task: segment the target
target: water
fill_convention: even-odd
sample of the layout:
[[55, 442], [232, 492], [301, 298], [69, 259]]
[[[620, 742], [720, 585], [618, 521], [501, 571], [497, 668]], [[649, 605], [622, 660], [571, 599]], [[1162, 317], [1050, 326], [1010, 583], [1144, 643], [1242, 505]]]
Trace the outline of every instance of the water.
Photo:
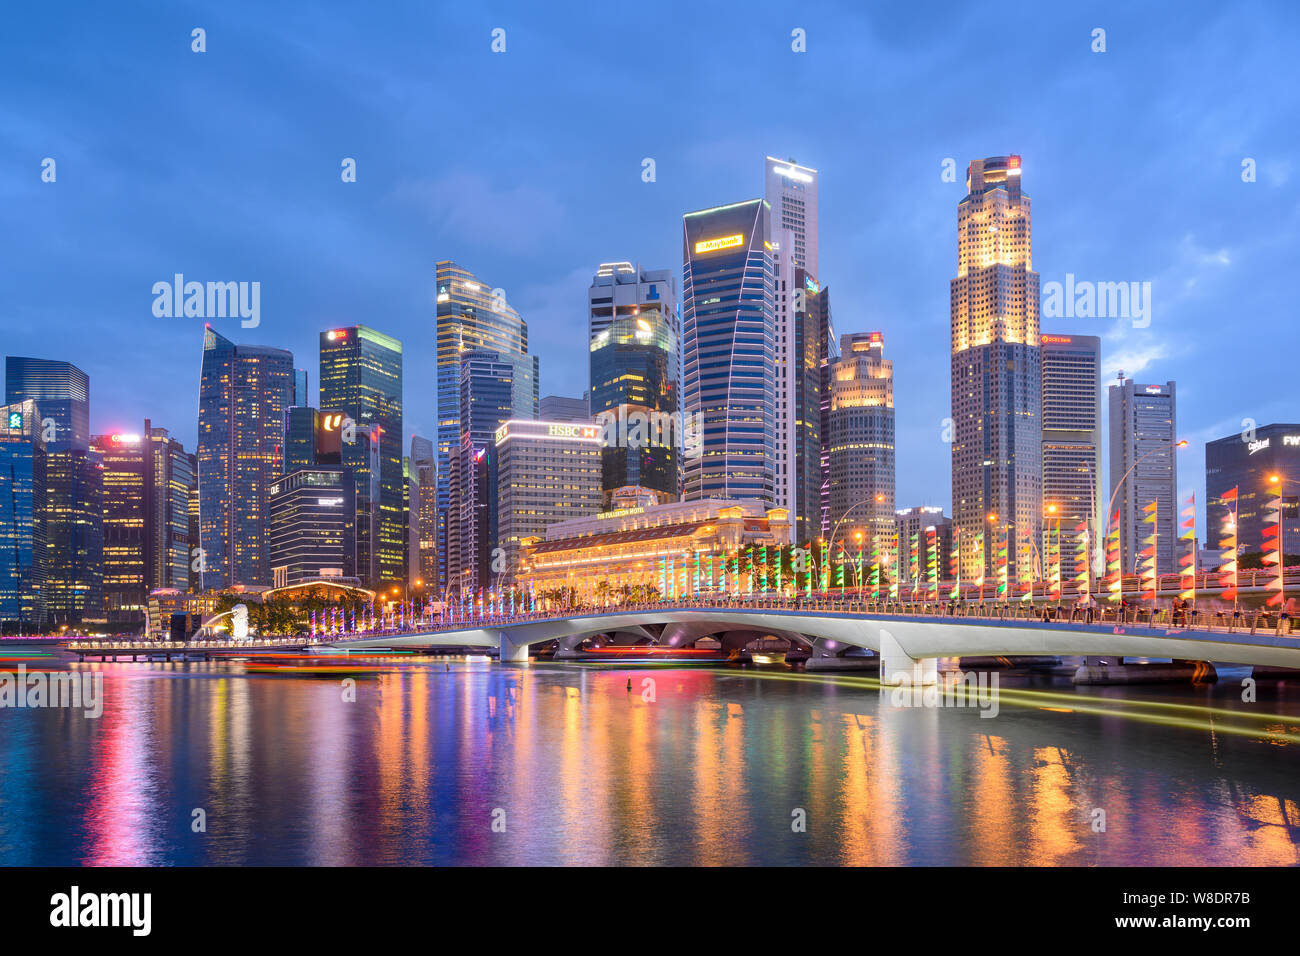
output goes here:
[[[999, 714], [990, 720], [974, 709], [896, 708], [862, 675], [805, 675], [777, 670], [533, 663], [527, 667], [409, 659], [356, 684], [356, 702], [345, 702], [338, 678], [250, 676], [237, 663], [64, 665], [104, 673], [104, 714], [97, 721], [65, 709], [0, 711], [0, 863], [7, 865], [220, 864], [1003, 864], [1295, 864], [1300, 862], [1300, 744], [1258, 732], [1300, 736], [1300, 682], [1259, 685], [1259, 703], [1242, 703], [1237, 679], [1211, 687], [1072, 688], [1067, 682], [1004, 676]], [[1143, 701], [1181, 702], [1230, 712], [1174, 711], [1188, 726], [1164, 726], [1122, 716]], [[206, 814], [206, 832], [193, 832], [194, 810]], [[645, 678], [654, 680], [654, 701], [642, 699]]]

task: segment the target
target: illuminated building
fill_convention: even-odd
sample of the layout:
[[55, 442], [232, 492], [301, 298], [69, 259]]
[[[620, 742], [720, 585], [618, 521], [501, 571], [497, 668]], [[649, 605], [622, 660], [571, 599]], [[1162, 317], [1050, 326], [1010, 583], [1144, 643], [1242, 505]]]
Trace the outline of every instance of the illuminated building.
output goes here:
[[434, 444], [431, 440], [418, 436], [412, 436], [410, 447], [410, 457], [413, 474], [418, 490], [418, 501], [412, 503], [409, 519], [414, 526], [414, 536], [416, 544], [414, 577], [431, 587], [438, 578], [437, 530], [436, 461]]
[[501, 425], [495, 436], [497, 515], [497, 544], [504, 550], [505, 568], [497, 582], [514, 583], [522, 540], [543, 535], [547, 527], [559, 521], [598, 513], [602, 505], [602, 467], [601, 426], [594, 424], [510, 420]]
[[588, 601], [629, 588], [651, 588], [663, 593], [664, 575], [695, 576], [697, 558], [719, 578], [724, 559], [733, 559], [737, 551], [751, 545], [779, 548], [791, 544], [791, 522], [786, 509], [766, 509], [760, 501], [704, 499], [618, 510], [549, 524], [544, 538], [525, 539], [520, 562], [522, 581], [538, 594], [557, 588], [571, 588]]
[[38, 407], [35, 401], [30, 399], [0, 407], [0, 472], [6, 491], [0, 495], [0, 628], [9, 633], [20, 631], [30, 632], [44, 627], [46, 622], [45, 599], [47, 555], [45, 523], [46, 497], [46, 453]]
[[1156, 567], [1159, 574], [1173, 574], [1178, 568], [1175, 556], [1181, 552], [1176, 544], [1178, 523], [1175, 383], [1145, 385], [1121, 378], [1118, 383], [1109, 386], [1109, 444], [1110, 489], [1114, 499], [1113, 511], [1119, 513], [1121, 567], [1126, 574], [1138, 573], [1138, 556], [1153, 527], [1146, 520], [1145, 507], [1156, 501]]
[[538, 415], [538, 373], [536, 356], [529, 356], [527, 324], [507, 302], [504, 290], [495, 288], [453, 262], [443, 260], [436, 264], [437, 434], [437, 493], [439, 521], [437, 551], [441, 555], [439, 585], [448, 585], [451, 553], [447, 536], [454, 533], [449, 527], [451, 465], [462, 444], [461, 417], [461, 359], [465, 352], [487, 349], [513, 365], [511, 411], [502, 418], [536, 419]]
[[[950, 281], [951, 329], [952, 471], [953, 523], [964, 535], [978, 535], [990, 521], [1013, 525], [1019, 542], [1009, 560], [1017, 580], [1029, 577], [1034, 569], [1031, 544], [1039, 539], [1042, 520], [1041, 413], [1041, 358], [1039, 344], [1039, 275], [1032, 269], [1030, 199], [1021, 190], [1021, 157], [1005, 156], [971, 161], [967, 174], [967, 193], [958, 206], [958, 275]], [[963, 574], [978, 575], [979, 552], [963, 550]], [[996, 559], [995, 549], [985, 548], [986, 570], [992, 573]]]
[[351, 472], [344, 466], [317, 466], [296, 471], [273, 482], [270, 489], [271, 539], [271, 558], [274, 587], [296, 585], [323, 578], [354, 584], [359, 583], [356, 573], [357, 537], [355, 531], [356, 512], [355, 489]]
[[195, 587], [221, 589], [235, 584], [262, 585], [271, 581], [269, 554], [269, 485], [282, 474], [285, 415], [295, 396], [295, 372], [290, 351], [260, 346], [235, 345], [209, 327], [205, 329], [199, 401], [197, 465], [199, 500], [200, 569]]
[[883, 358], [883, 335], [879, 332], [845, 334], [840, 338], [839, 358], [829, 368], [828, 503], [829, 533], [838, 527], [835, 544], [845, 542], [852, 548], [853, 533], [859, 530], [870, 533], [865, 541], [890, 542], [895, 526], [895, 422], [892, 361]]
[[149, 536], [146, 503], [146, 488], [151, 484], [150, 461], [146, 444], [140, 434], [116, 433], [92, 437], [92, 444], [102, 462], [103, 558], [103, 598], [104, 618], [110, 630], [130, 630], [143, 625], [148, 594], [146, 545]]
[[1102, 429], [1100, 358], [1100, 340], [1097, 336], [1042, 334], [1042, 496], [1051, 519], [1043, 534], [1055, 533], [1058, 518], [1064, 565], [1073, 569], [1079, 545], [1078, 526], [1086, 522], [1090, 527], [1090, 552], [1095, 551], [1105, 533], [1097, 534], [1096, 516], [1107, 502], [1098, 500], [1100, 485]]
[[460, 384], [460, 442], [450, 460], [448, 530], [445, 556], [448, 585], [463, 593], [491, 586], [492, 576], [505, 568], [493, 572], [493, 550], [497, 545], [497, 495], [492, 479], [495, 468], [495, 441], [497, 430], [512, 417], [517, 393], [514, 378], [518, 363], [487, 350], [472, 350], [462, 354]]
[[316, 444], [319, 412], [315, 408], [308, 406], [295, 406], [288, 409], [286, 413], [283, 472], [287, 474], [316, 464]]
[[1205, 446], [1206, 510], [1208, 521], [1203, 537], [1211, 551], [1218, 553], [1209, 568], [1215, 567], [1224, 548], [1222, 496], [1234, 487], [1238, 489], [1236, 512], [1239, 553], [1261, 553], [1264, 527], [1275, 520], [1265, 509], [1280, 496], [1282, 500], [1282, 547], [1286, 554], [1300, 553], [1300, 510], [1297, 506], [1300, 492], [1300, 424], [1271, 424], [1209, 442]]
[[52, 627], [96, 619], [102, 611], [102, 526], [101, 507], [102, 484], [97, 456], [88, 449], [89, 377], [70, 362], [11, 356], [6, 359], [6, 401], [12, 404], [31, 399], [37, 403], [46, 450], [45, 522], [47, 547], [45, 609]]
[[680, 451], [683, 441], [676, 368], [679, 349], [675, 319], [655, 305], [644, 304], [640, 311], [621, 314], [595, 333], [590, 342], [591, 418], [602, 426], [602, 489], [607, 505], [622, 488], [653, 495], [658, 502], [674, 501], [679, 497]]
[[356, 571], [368, 585], [405, 579], [405, 526], [403, 512], [404, 483], [402, 467], [402, 344], [398, 340], [361, 325], [323, 331], [319, 337], [320, 361], [319, 399], [321, 408], [340, 411], [355, 424], [342, 443], [342, 465], [352, 473], [356, 496]]
[[777, 409], [773, 384], [776, 378], [774, 269], [769, 206], [761, 199], [686, 213], [683, 223], [683, 334], [684, 338], [683, 393], [685, 415], [699, 423], [699, 448], [683, 450], [685, 499], [753, 499], [769, 505], [776, 501]]
[[792, 312], [793, 349], [788, 351], [792, 374], [788, 414], [778, 414], [778, 420], [787, 419], [792, 451], [787, 458], [793, 481], [792, 512], [795, 516], [797, 538], [806, 542], [828, 533], [829, 486], [830, 365], [839, 358], [831, 320], [829, 287], [819, 287], [816, 279], [802, 268], [795, 268], [795, 286], [803, 290], [803, 306]]
[[147, 442], [150, 459], [145, 500], [147, 520], [146, 560], [147, 568], [146, 583], [149, 588], [174, 588], [185, 590], [190, 587], [192, 552], [199, 544], [190, 537], [189, 502], [192, 490], [195, 486], [195, 456], [185, 451], [181, 442], [171, 436], [166, 429], [153, 427], [150, 419], [145, 419], [143, 435]]

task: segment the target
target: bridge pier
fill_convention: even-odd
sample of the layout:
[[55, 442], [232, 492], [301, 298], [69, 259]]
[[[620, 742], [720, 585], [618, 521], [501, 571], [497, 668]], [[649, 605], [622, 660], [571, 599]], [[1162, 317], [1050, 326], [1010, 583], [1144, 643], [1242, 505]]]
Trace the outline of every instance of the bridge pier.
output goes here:
[[882, 628], [880, 632], [880, 673], [879, 678], [882, 684], [899, 685], [931, 685], [937, 683], [937, 658], [915, 659], [907, 653], [887, 629]]
[[529, 659], [528, 644], [516, 644], [510, 640], [505, 631], [498, 631], [499, 645], [498, 663], [528, 663]]

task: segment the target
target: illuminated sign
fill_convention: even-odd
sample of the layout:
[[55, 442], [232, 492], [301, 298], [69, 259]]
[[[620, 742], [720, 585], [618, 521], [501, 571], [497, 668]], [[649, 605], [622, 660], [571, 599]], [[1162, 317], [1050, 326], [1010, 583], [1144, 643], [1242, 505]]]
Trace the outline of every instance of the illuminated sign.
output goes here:
[[742, 233], [698, 242], [694, 246], [696, 254], [711, 252], [738, 247], [744, 244], [745, 238]]
[[332, 497], [330, 498], [318, 498], [318, 504], [322, 506], [336, 507], [344, 504], [344, 497]]
[[1290, 435], [1286, 436], [1283, 436], [1283, 446], [1300, 446], [1300, 435]]
[[805, 275], [805, 286], [807, 290], [816, 293], [820, 290], [819, 289], [817, 282], [810, 276]]
[[324, 431], [335, 431], [340, 427], [343, 417], [341, 413], [328, 413], [321, 416], [321, 426]]
[[341, 339], [346, 338], [346, 330], [332, 330], [327, 333], [328, 340], [333, 341], [337, 339]]
[[8, 417], [8, 427], [11, 429], [21, 429], [23, 423], [22, 414], [19, 412], [11, 412]]
[[110, 436], [110, 440], [115, 444], [137, 444], [140, 440], [140, 436], [136, 434], [117, 433]]
[[1042, 335], [1040, 338], [1041, 342], [1053, 344], [1072, 344], [1072, 337], [1068, 336]]
[[599, 426], [589, 425], [550, 424], [548, 428], [549, 437], [572, 438], [584, 438], [588, 439], [599, 438], [601, 430]]
[[600, 440], [602, 429], [600, 425], [557, 423], [547, 423], [527, 421], [510, 421], [498, 428], [495, 434], [496, 443], [500, 444], [505, 438], [512, 435], [522, 437]]
[[1253, 455], [1258, 451], [1268, 448], [1270, 443], [1270, 439], [1266, 439], [1253, 441], [1248, 444], [1248, 448], [1249, 454]]

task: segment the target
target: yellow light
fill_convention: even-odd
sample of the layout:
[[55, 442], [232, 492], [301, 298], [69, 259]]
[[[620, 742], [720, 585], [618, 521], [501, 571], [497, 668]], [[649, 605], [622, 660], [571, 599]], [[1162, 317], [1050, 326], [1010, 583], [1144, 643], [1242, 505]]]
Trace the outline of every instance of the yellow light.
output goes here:
[[695, 253], [699, 254], [737, 247], [744, 243], [744, 234], [736, 234], [695, 243]]

